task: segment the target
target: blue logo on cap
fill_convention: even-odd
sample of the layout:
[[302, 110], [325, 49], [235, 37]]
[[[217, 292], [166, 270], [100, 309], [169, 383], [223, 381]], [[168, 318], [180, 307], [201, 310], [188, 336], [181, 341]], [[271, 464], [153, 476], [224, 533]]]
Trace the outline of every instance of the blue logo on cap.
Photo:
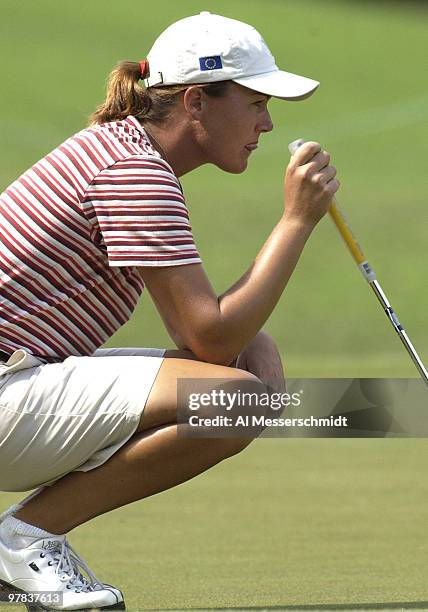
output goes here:
[[204, 57], [199, 58], [200, 67], [201, 71], [208, 71], [221, 69], [223, 68], [221, 58], [220, 56], [210, 56]]

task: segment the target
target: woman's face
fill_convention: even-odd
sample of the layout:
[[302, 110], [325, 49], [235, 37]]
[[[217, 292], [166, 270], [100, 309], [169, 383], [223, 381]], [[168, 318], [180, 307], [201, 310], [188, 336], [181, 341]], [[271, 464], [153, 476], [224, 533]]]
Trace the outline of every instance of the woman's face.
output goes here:
[[233, 173], [241, 173], [247, 168], [249, 156], [256, 147], [261, 133], [272, 131], [273, 125], [267, 106], [270, 97], [234, 83], [231, 83], [225, 96], [219, 97], [209, 96], [202, 91], [202, 100], [199, 121], [200, 127], [198, 139], [207, 162], [214, 164], [222, 170]]

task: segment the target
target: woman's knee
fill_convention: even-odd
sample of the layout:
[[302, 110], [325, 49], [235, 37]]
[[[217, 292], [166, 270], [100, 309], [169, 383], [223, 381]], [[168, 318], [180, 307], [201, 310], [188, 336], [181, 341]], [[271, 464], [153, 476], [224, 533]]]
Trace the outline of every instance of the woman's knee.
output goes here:
[[[208, 404], [199, 407], [192, 415], [187, 413], [192, 420], [186, 421], [186, 426], [191, 435], [209, 438], [217, 447], [223, 460], [238, 454], [248, 447], [251, 442], [259, 436], [263, 429], [260, 423], [260, 417], [265, 414], [265, 406], [260, 400], [266, 392], [266, 387], [255, 375], [245, 371], [235, 370], [235, 378], [227, 380], [212, 388], [212, 401]], [[195, 423], [199, 425], [195, 427], [189, 425]]]
[[196, 415], [198, 410], [195, 406], [201, 397], [206, 405], [207, 397], [211, 397], [212, 401], [203, 408], [213, 416], [217, 412], [228, 408], [215, 403], [221, 400], [227, 401], [227, 398], [234, 398], [244, 388], [257, 392], [263, 387], [263, 383], [252, 373], [234, 368], [209, 364], [180, 358], [166, 359], [162, 365], [157, 378], [148, 398], [137, 432], [143, 431], [164, 425], [175, 423], [188, 412]]

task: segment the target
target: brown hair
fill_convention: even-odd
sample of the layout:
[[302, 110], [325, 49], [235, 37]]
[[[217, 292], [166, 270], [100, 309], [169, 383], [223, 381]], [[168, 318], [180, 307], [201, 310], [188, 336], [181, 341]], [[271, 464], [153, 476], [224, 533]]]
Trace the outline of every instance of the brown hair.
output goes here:
[[[108, 82], [106, 99], [89, 118], [89, 124], [97, 124], [124, 119], [130, 114], [141, 120], [146, 120], [152, 123], [161, 123], [166, 119], [177, 102], [178, 94], [185, 91], [190, 85], [180, 85], [151, 87], [147, 89], [139, 85], [139, 81], [149, 75], [142, 73], [142, 65], [144, 69], [144, 62], [122, 61], [114, 68], [109, 77]], [[204, 85], [204, 90], [209, 96], [218, 97], [224, 96], [230, 81], [221, 81]]]

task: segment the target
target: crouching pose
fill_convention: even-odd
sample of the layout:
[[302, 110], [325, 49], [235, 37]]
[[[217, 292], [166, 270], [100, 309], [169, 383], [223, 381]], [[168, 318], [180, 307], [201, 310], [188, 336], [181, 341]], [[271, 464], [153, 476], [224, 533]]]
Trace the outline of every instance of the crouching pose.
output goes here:
[[[307, 97], [319, 86], [316, 81], [279, 70], [260, 33], [245, 24], [206, 12], [175, 23], [161, 34], [144, 62], [121, 62], [111, 74], [106, 101], [93, 113], [89, 127], [74, 135], [24, 173], [0, 196], [0, 229], [2, 238], [0, 275], [0, 491], [36, 491], [0, 516], [0, 588], [14, 592], [54, 592], [62, 597], [43, 603], [47, 609], [125, 608], [122, 591], [98, 579], [69, 544], [66, 533], [94, 517], [182, 483], [242, 450], [251, 439], [243, 437], [183, 437], [177, 435], [177, 380], [226, 379], [233, 389], [246, 382], [260, 389], [284, 390], [283, 370], [275, 343], [262, 329], [285, 288], [307, 240], [339, 186], [328, 154], [312, 141], [300, 148], [287, 167], [284, 186], [284, 207], [278, 209], [278, 222], [244, 275], [219, 297], [213, 290], [195, 246], [179, 177], [208, 162], [229, 173], [243, 173], [262, 135], [274, 129], [267, 107], [270, 97], [296, 101]], [[148, 290], [178, 350], [100, 348], [131, 315], [144, 287]]]

